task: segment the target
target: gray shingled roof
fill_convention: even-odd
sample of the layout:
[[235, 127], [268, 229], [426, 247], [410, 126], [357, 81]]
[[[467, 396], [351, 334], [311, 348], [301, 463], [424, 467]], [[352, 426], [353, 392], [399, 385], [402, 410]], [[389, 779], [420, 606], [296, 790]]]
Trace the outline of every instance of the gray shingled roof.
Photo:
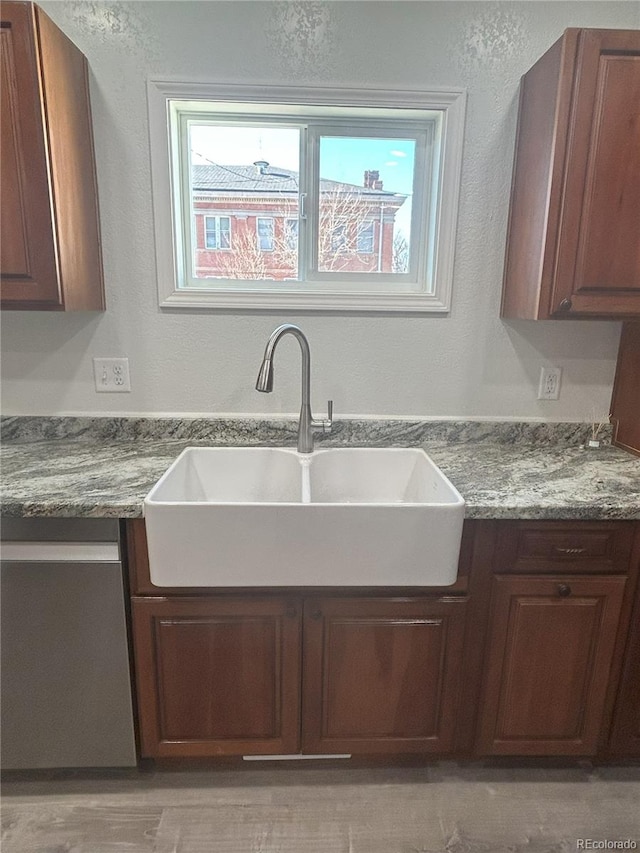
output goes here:
[[[266, 173], [261, 175], [254, 165], [204, 165], [192, 165], [192, 178], [193, 190], [257, 193], [284, 192], [298, 192], [298, 172], [288, 169], [270, 165]], [[405, 195], [384, 190], [368, 189], [362, 186], [329, 180], [321, 179], [321, 191], [327, 192], [338, 191], [351, 192], [355, 191], [363, 195], [377, 197], [396, 197], [398, 201], [404, 201]]]

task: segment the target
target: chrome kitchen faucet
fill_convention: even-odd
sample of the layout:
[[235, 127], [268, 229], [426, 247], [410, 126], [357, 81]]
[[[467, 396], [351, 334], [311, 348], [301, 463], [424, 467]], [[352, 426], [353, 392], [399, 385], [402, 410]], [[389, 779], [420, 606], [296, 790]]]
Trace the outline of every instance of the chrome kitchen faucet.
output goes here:
[[267, 393], [271, 392], [273, 388], [273, 357], [277, 344], [284, 335], [291, 334], [298, 340], [302, 354], [302, 399], [298, 429], [297, 451], [301, 453], [312, 453], [314, 444], [314, 430], [330, 433], [333, 420], [333, 401], [328, 401], [327, 408], [327, 419], [321, 420], [314, 420], [310, 405], [310, 348], [306, 337], [299, 327], [292, 324], [283, 324], [274, 330], [270, 336], [266, 346], [264, 355], [256, 383], [256, 390]]

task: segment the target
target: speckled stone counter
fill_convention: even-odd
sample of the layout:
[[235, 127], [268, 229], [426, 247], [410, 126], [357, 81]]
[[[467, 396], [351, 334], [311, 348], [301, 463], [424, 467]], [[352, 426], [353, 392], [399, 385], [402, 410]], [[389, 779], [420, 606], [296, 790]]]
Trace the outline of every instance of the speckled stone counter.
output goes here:
[[[464, 497], [468, 518], [577, 519], [640, 519], [640, 459], [608, 445], [594, 451], [581, 447], [589, 436], [589, 427], [582, 424], [383, 420], [350, 420], [337, 423], [331, 436], [318, 438], [317, 446], [422, 446]], [[295, 446], [296, 424], [289, 420], [236, 419], [44, 418], [3, 418], [2, 422], [1, 475], [2, 482], [1, 513], [6, 516], [112, 517], [130, 518], [142, 516], [142, 499], [184, 447], [196, 445], [237, 446]]]

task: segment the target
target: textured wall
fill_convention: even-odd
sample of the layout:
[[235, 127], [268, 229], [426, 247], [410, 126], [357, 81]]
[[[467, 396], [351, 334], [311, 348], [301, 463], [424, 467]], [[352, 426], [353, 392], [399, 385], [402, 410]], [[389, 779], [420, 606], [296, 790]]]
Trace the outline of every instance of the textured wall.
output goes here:
[[[283, 320], [299, 322], [312, 342], [313, 406], [320, 412], [328, 396], [335, 400], [336, 413], [427, 416], [475, 416], [585, 420], [608, 411], [620, 325], [614, 322], [534, 323], [501, 321], [498, 317], [519, 77], [570, 26], [640, 28], [640, 4], [633, 2], [207, 2], [43, 2], [42, 6], [86, 54], [90, 63], [108, 310], [103, 316], [5, 312], [2, 321], [4, 413], [210, 413], [295, 412], [299, 405], [299, 356], [292, 338], [283, 342], [278, 353], [273, 395], [258, 395], [252, 388], [267, 334]], [[467, 87], [468, 105], [452, 311], [449, 317], [354, 316], [160, 311], [157, 304], [145, 84], [148, 75], [247, 83], [390, 87]], [[129, 355], [133, 389], [130, 395], [97, 395], [93, 388], [92, 357]], [[545, 362], [564, 367], [562, 397], [557, 403], [536, 401], [539, 368]]]

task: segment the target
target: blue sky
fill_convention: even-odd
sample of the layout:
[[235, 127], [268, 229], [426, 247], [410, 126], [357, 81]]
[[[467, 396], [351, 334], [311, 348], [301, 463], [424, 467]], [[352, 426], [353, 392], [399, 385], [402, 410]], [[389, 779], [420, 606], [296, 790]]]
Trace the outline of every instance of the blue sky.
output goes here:
[[320, 173], [322, 177], [362, 185], [365, 169], [378, 170], [383, 184], [383, 189], [408, 195], [412, 194], [413, 172], [415, 149], [415, 144], [412, 140], [330, 137], [323, 137], [321, 141], [320, 156]]
[[[378, 169], [384, 184], [384, 189], [409, 195], [412, 191], [413, 167], [415, 144], [412, 140], [332, 137], [323, 137], [321, 144], [321, 177], [362, 185], [364, 169]], [[194, 163], [205, 163], [209, 161], [223, 165], [248, 165], [257, 160], [266, 160], [272, 165], [299, 171], [299, 131], [295, 128], [191, 126], [191, 141]]]

